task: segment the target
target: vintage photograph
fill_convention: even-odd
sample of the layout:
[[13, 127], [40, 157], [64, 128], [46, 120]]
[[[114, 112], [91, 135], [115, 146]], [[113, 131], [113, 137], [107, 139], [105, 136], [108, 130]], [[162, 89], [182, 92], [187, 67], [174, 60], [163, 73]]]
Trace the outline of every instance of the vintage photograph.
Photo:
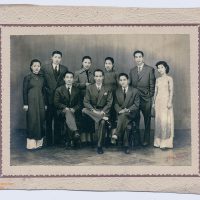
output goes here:
[[3, 151], [8, 156], [4, 161], [6, 174], [39, 175], [72, 175], [91, 175], [100, 174], [136, 175], [161, 174], [198, 174], [198, 138], [194, 131], [195, 120], [191, 120], [192, 115], [195, 116], [196, 103], [192, 98], [196, 92], [191, 89], [196, 87], [194, 72], [198, 67], [194, 59], [198, 54], [198, 40], [197, 27], [165, 26], [161, 27], [151, 26], [131, 26], [95, 27], [91, 26], [75, 27], [7, 27], [2, 31], [3, 49], [6, 45], [5, 53], [1, 57], [7, 56], [9, 60], [4, 59], [8, 64], [9, 68], [5, 69], [11, 76], [2, 83], [10, 87], [6, 89], [8, 101], [4, 101], [11, 110], [4, 116], [10, 119], [7, 135], [3, 135], [5, 147]]

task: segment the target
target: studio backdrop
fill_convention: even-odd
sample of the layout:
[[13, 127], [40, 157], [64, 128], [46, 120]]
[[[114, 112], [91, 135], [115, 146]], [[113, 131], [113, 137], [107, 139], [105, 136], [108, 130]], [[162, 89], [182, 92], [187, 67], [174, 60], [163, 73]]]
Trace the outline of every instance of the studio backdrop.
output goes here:
[[[11, 116], [11, 129], [26, 129], [26, 113], [22, 110], [23, 104], [23, 94], [22, 96], [23, 80], [24, 76], [30, 72], [30, 61], [35, 58], [39, 59], [42, 63], [44, 65], [50, 62], [51, 54], [54, 50], [58, 50], [63, 53], [62, 64], [67, 66], [72, 72], [81, 68], [81, 61], [82, 57], [87, 55], [92, 58], [92, 68], [104, 68], [104, 60], [108, 55], [114, 58], [115, 62], [114, 66], [118, 72], [122, 72], [129, 73], [130, 69], [135, 66], [133, 55], [134, 50], [142, 50], [144, 54], [145, 63], [155, 68], [156, 62], [162, 60], [166, 61], [170, 67], [169, 75], [173, 76], [174, 84], [174, 101], [175, 129], [190, 129], [191, 125], [191, 107], [190, 84], [190, 73], [189, 69], [190, 47], [189, 35], [181, 34], [151, 34], [109, 35], [49, 35], [11, 36], [11, 61], [10, 65], [11, 71]], [[156, 78], [158, 75], [157, 70], [156, 72]], [[153, 127], [153, 121], [152, 119], [152, 129]]]

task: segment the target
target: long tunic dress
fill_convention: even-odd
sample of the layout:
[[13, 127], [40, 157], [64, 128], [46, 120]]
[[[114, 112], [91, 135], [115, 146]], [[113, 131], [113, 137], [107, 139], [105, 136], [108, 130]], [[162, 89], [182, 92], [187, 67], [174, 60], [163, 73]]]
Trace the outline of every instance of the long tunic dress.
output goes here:
[[28, 105], [27, 118], [27, 138], [30, 139], [40, 140], [43, 138], [44, 134], [45, 111], [44, 92], [44, 77], [40, 74], [36, 75], [36, 74], [31, 73], [24, 78], [23, 87], [23, 95], [24, 105]]
[[[104, 85], [112, 91], [113, 97], [118, 86], [118, 74], [114, 69], [110, 71], [105, 70], [104, 73]], [[115, 120], [116, 122], [116, 113], [114, 107], [114, 102], [111, 108], [110, 115], [111, 116], [110, 119], [112, 126], [112, 128], [115, 128], [117, 124], [116, 124]]]
[[105, 69], [104, 76], [104, 85], [108, 87], [108, 88], [115, 93], [116, 90], [118, 85], [118, 79], [117, 81], [118, 77], [118, 73], [114, 70], [110, 71], [106, 71]]
[[162, 77], [161, 77], [156, 80], [157, 94], [155, 101], [155, 126], [154, 145], [155, 147], [166, 148], [173, 148], [174, 126], [174, 121], [173, 106], [170, 108], [167, 107], [168, 102], [170, 93], [170, 81], [172, 85], [173, 83], [173, 79], [169, 76], [164, 76]]

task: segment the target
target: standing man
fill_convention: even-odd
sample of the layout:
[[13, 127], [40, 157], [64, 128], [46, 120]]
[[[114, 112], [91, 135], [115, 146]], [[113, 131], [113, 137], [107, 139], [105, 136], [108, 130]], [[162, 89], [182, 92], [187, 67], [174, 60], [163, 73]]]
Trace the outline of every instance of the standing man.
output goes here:
[[135, 122], [137, 115], [138, 117], [139, 103], [140, 99], [139, 98], [138, 90], [128, 85], [129, 78], [127, 74], [123, 73], [119, 73], [119, 86], [115, 93], [114, 107], [116, 111], [117, 115], [117, 122], [116, 135], [111, 136], [114, 140], [118, 138], [119, 142], [123, 145], [125, 154], [129, 154], [130, 153], [129, 146], [129, 132], [127, 129], [128, 125], [130, 125], [134, 120]]
[[113, 99], [112, 93], [108, 88], [103, 85], [104, 73], [101, 69], [96, 69], [94, 72], [94, 76], [95, 84], [89, 85], [86, 90], [86, 94], [84, 98], [84, 104], [85, 108], [83, 109], [83, 113], [84, 113], [90, 117], [96, 124], [97, 130], [96, 128], [97, 138], [98, 136], [97, 153], [99, 154], [103, 154], [103, 148], [102, 148], [105, 137], [105, 133], [106, 123], [108, 123], [109, 115], [110, 110], [112, 105]]
[[77, 117], [80, 113], [78, 112], [80, 108], [80, 90], [76, 87], [72, 85], [74, 80], [74, 74], [71, 72], [66, 72], [64, 76], [64, 78], [65, 84], [57, 88], [55, 92], [54, 99], [54, 103], [59, 115], [60, 115], [65, 118], [65, 122], [69, 130], [67, 135], [68, 141], [67, 139], [66, 147], [68, 147], [72, 146], [73, 142], [74, 142], [80, 139], [80, 136], [78, 131], [77, 122]]
[[[68, 71], [67, 67], [60, 64], [62, 59], [62, 53], [59, 51], [53, 51], [52, 54], [51, 60], [52, 60], [51, 64], [46, 65], [42, 67], [42, 71], [43, 71], [46, 82], [47, 92], [47, 108], [46, 127], [46, 132], [47, 146], [51, 146], [53, 143], [55, 144], [59, 144], [62, 142], [61, 139], [61, 134], [59, 122], [57, 115], [56, 110], [53, 103], [54, 97], [54, 95], [56, 88], [64, 84], [64, 79], [63, 81], [64, 74]], [[54, 137], [54, 141], [53, 140]]]
[[143, 147], [144, 146], [148, 146], [150, 143], [150, 131], [151, 115], [152, 97], [154, 96], [155, 86], [155, 80], [154, 69], [144, 63], [144, 53], [138, 50], [133, 53], [134, 59], [136, 63], [137, 66], [131, 69], [130, 72], [130, 85], [138, 89], [139, 94], [140, 98], [140, 105], [139, 110], [142, 112], [144, 119], [145, 128], [143, 140], [141, 141], [140, 140], [139, 126], [140, 122], [140, 114], [139, 112], [138, 118], [136, 124], [138, 131], [138, 137], [139, 143], [142, 142]]

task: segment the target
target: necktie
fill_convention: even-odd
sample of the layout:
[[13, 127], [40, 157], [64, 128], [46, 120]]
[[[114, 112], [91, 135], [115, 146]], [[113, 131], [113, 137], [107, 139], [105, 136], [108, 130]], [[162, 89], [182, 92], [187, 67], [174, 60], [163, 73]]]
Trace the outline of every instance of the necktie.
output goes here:
[[56, 66], [55, 69], [58, 73], [58, 66]]
[[58, 66], [55, 66], [54, 70], [54, 74], [57, 81], [59, 75], [59, 71]]
[[87, 78], [88, 84], [89, 82], [89, 73], [87, 69], [86, 71]]
[[124, 101], [126, 98], [126, 89], [124, 87], [123, 91], [124, 97]]
[[139, 75], [142, 70], [142, 68], [140, 67], [138, 67], [138, 73]]
[[99, 86], [98, 89], [97, 87], [98, 93], [99, 93], [101, 89]]
[[70, 91], [70, 87], [68, 87], [67, 90], [69, 98], [69, 102], [72, 100], [70, 99], [71, 97]]

